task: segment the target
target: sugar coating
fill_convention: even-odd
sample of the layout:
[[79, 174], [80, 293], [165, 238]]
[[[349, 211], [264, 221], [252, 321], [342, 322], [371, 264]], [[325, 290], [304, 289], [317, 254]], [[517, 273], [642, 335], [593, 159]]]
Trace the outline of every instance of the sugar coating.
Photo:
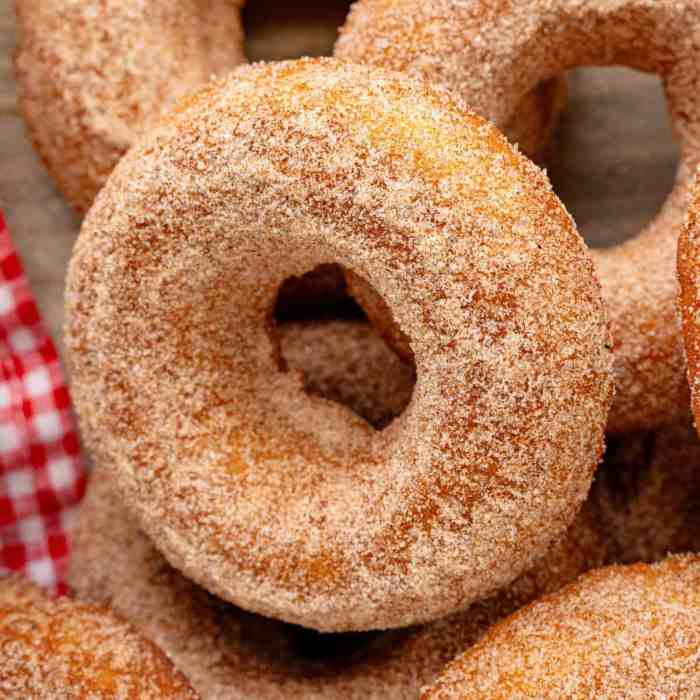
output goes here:
[[700, 171], [697, 172], [692, 197], [687, 213], [684, 227], [679, 240], [677, 260], [677, 267], [680, 284], [679, 305], [682, 319], [683, 339], [688, 368], [688, 377], [692, 398], [692, 409], [697, 427], [700, 423], [700, 221]]
[[353, 7], [336, 46], [336, 56], [425, 78], [460, 95], [468, 106], [501, 126], [506, 124], [523, 96], [541, 81], [581, 65], [622, 65], [657, 74], [663, 79], [672, 120], [681, 148], [681, 160], [675, 188], [659, 214], [639, 236], [615, 248], [593, 252], [611, 322], [615, 351], [616, 395], [607, 429], [611, 432], [642, 430], [684, 419], [689, 402], [677, 309], [676, 242], [689, 201], [688, 190], [700, 153], [700, 3], [695, 0], [511, 0], [477, 0], [462, 2], [451, 0], [359, 0]]
[[15, 62], [19, 102], [33, 144], [65, 197], [81, 213], [85, 212], [115, 165], [131, 144], [183, 95], [206, 82], [211, 75], [225, 73], [244, 61], [243, 34], [238, 0], [36, 0], [17, 0], [17, 50]]
[[[400, 75], [329, 59], [245, 66], [188, 99], [122, 159], [85, 220], [69, 269], [66, 297], [66, 333], [74, 399], [86, 438], [100, 462], [111, 466], [130, 510], [171, 564], [215, 594], [246, 609], [326, 632], [403, 626], [443, 616], [501, 588], [528, 567], [566, 530], [584, 499], [600, 454], [612, 386], [609, 337], [598, 283], [586, 247], [544, 175], [489, 124], [444, 90]], [[380, 293], [411, 342], [418, 374], [411, 401], [400, 417], [380, 433], [347, 409], [305, 394], [298, 374], [280, 371], [279, 349], [268, 329], [277, 289], [285, 279], [334, 262], [358, 273]]]
[[700, 698], [700, 556], [688, 555], [670, 558], [659, 564], [609, 567], [588, 573], [573, 584], [524, 608], [495, 626], [470, 650], [450, 664], [437, 682], [422, 695], [423, 700], [444, 700], [460, 698], [517, 700], [527, 698], [581, 700], [585, 699]]
[[652, 562], [659, 561], [672, 553], [700, 552], [700, 441], [693, 425], [688, 421], [652, 431], [609, 438], [605, 458], [598, 470], [588, 501], [600, 531], [605, 537], [609, 551], [609, 563], [621, 563]]
[[105, 607], [64, 598], [53, 600], [37, 587], [25, 580], [13, 576], [0, 579], [0, 696], [5, 700], [129, 700], [136, 698], [147, 700], [196, 700], [197, 695], [160, 649], [144, 638], [129, 624], [119, 619]]
[[[551, 546], [535, 567], [489, 600], [476, 603], [466, 611], [424, 626], [385, 632], [370, 636], [322, 635], [251, 614], [215, 598], [171, 568], [127, 514], [114, 487], [112, 475], [100, 464], [93, 474], [75, 532], [69, 580], [81, 599], [109, 604], [165, 650], [205, 700], [279, 700], [299, 697], [311, 700], [406, 700], [418, 698], [421, 686], [433, 681], [446, 663], [476, 641], [497, 620], [540, 595], [556, 590], [606, 559], [606, 545], [597, 532], [595, 515], [586, 504], [564, 537]], [[305, 385], [322, 396], [347, 400], [362, 416], [382, 416], [396, 414], [395, 395], [410, 396], [412, 378], [367, 323], [333, 322], [285, 325], [280, 328], [281, 351], [295, 370], [305, 372]]]

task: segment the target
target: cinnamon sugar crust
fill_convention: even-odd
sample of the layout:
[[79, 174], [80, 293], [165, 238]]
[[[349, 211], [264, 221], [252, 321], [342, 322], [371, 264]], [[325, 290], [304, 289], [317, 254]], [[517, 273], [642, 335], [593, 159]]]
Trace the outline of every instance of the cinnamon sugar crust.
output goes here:
[[[644, 430], [685, 419], [689, 401], [676, 300], [678, 289], [675, 266], [677, 240], [689, 201], [689, 188], [700, 151], [700, 5], [694, 0], [605, 0], [591, 3], [578, 0], [480, 0], [472, 2], [393, 0], [361, 0], [354, 4], [336, 46], [336, 56], [425, 78], [460, 95], [469, 107], [503, 127], [508, 121], [522, 97], [538, 83], [577, 66], [617, 64], [660, 75], [664, 83], [671, 117], [681, 148], [681, 160], [675, 188], [657, 217], [635, 238], [612, 249], [593, 251], [610, 318], [615, 349], [616, 396], [608, 425], [609, 432]], [[386, 337], [396, 339], [397, 330], [386, 317], [373, 320], [388, 327]], [[395, 346], [407, 356], [405, 338]]]
[[[110, 604], [165, 650], [206, 700], [280, 699], [345, 700], [372, 698], [387, 700], [416, 700], [422, 686], [435, 680], [445, 664], [477, 640], [497, 620], [544, 593], [554, 591], [607, 559], [607, 545], [597, 532], [595, 513], [585, 504], [564, 537], [551, 546], [535, 567], [490, 599], [473, 604], [468, 610], [424, 626], [367, 635], [324, 635], [254, 615], [214, 597], [172, 569], [127, 514], [108, 471], [100, 464], [93, 474], [75, 532], [69, 580], [81, 599]], [[341, 399], [367, 420], [400, 414], [395, 395], [410, 397], [412, 377], [368, 324], [343, 321], [285, 324], [279, 328], [281, 351], [293, 370], [303, 372], [307, 389], [327, 398]]]
[[698, 171], [686, 217], [684, 229], [679, 240], [677, 260], [677, 268], [680, 285], [679, 304], [682, 320], [684, 347], [687, 359], [687, 375], [692, 397], [692, 409], [697, 427], [700, 420], [700, 224], [700, 171]]
[[[111, 465], [128, 507], [170, 563], [213, 593], [248, 610], [326, 632], [406, 626], [454, 612], [504, 586], [529, 567], [570, 524], [587, 493], [601, 450], [612, 386], [609, 338], [599, 287], [588, 252], [542, 171], [515, 151], [497, 131], [446, 91], [401, 75], [327, 59], [243, 67], [188, 99], [121, 160], [85, 221], [69, 269], [66, 299], [66, 335], [74, 398], [85, 436], [100, 463]], [[362, 276], [379, 292], [410, 339], [418, 372], [412, 398], [403, 414], [381, 433], [343, 407], [307, 395], [297, 374], [281, 371], [269, 320], [280, 283], [325, 263], [338, 263]]]
[[18, 36], [15, 62], [19, 102], [33, 145], [64, 196], [81, 214], [86, 211], [116, 163], [140, 134], [149, 129], [160, 115], [191, 90], [204, 84], [212, 75], [226, 73], [244, 61], [240, 3], [233, 0], [16, 0]]
[[517, 700], [531, 698], [541, 700], [565, 698], [571, 699], [696, 698], [700, 696], [700, 557], [690, 555], [673, 557], [654, 565], [615, 566], [591, 572], [560, 591], [536, 601], [495, 626], [468, 652], [451, 663], [438, 681], [422, 695], [423, 700], [444, 700], [460, 698]]
[[197, 695], [160, 649], [136, 632], [135, 628], [119, 619], [105, 607], [64, 598], [53, 600], [37, 587], [18, 577], [7, 577], [0, 580], [0, 695], [6, 700], [124, 700], [135, 698], [146, 700], [196, 700]]

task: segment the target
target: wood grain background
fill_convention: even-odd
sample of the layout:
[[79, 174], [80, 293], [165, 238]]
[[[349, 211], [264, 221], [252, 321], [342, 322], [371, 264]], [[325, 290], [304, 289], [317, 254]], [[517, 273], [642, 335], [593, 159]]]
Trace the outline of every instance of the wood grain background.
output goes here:
[[[578, 70], [570, 75], [568, 104], [554, 142], [548, 168], [553, 184], [577, 221], [579, 228], [591, 245], [609, 245], [629, 237], [653, 216], [673, 184], [677, 155], [660, 86], [656, 78], [617, 68]], [[61, 346], [62, 296], [65, 270], [80, 222], [55, 191], [27, 139], [16, 108], [12, 64], [14, 44], [14, 20], [11, 0], [0, 0], [0, 200], [46, 322]], [[286, 3], [281, 0], [251, 0], [246, 15], [248, 57], [252, 59], [277, 59], [329, 53], [348, 6], [347, 0], [327, 0], [316, 3]]]

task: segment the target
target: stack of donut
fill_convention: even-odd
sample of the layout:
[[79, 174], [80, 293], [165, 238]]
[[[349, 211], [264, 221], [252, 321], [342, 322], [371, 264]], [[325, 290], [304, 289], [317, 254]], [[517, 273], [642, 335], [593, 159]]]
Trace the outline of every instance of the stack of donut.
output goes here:
[[[683, 319], [692, 389], [700, 385], [700, 238], [691, 191], [700, 148], [700, 11], [697, 0], [511, 0], [358, 0], [343, 27], [333, 57], [245, 65], [239, 1], [18, 0], [19, 38], [16, 63], [20, 97], [32, 141], [70, 203], [86, 214], [67, 274], [65, 332], [73, 399], [95, 468], [75, 535], [70, 581], [76, 599], [60, 615], [113, 615], [129, 630], [110, 637], [127, 678], [152, 683], [138, 697], [267, 698], [549, 698], [700, 697], [700, 572], [695, 467], [700, 467], [700, 444], [692, 426], [678, 302], [677, 236]], [[661, 74], [682, 152], [677, 185], [656, 220], [639, 236], [615, 249], [590, 253], [543, 171], [528, 158], [544, 154], [563, 99], [563, 72], [575, 66], [621, 64]], [[0, 628], [0, 649], [8, 654], [10, 698], [49, 676], [66, 685], [72, 670], [43, 668], [23, 626], [49, 625], [47, 645], [58, 632], [44, 620], [54, 602], [25, 606], [15, 627]], [[140, 665], [133, 660], [136, 631], [163, 651], [177, 672], [150, 645]], [[96, 657], [95, 684], [113, 678]]]

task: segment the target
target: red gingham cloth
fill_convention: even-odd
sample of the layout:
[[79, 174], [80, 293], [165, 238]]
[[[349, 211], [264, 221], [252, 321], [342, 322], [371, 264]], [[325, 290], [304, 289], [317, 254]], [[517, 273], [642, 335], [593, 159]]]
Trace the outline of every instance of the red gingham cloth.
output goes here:
[[0, 406], [0, 575], [15, 570], [56, 593], [64, 593], [69, 546], [68, 533], [84, 491], [86, 477], [70, 405], [69, 394], [53, 341], [44, 328], [0, 210]]

